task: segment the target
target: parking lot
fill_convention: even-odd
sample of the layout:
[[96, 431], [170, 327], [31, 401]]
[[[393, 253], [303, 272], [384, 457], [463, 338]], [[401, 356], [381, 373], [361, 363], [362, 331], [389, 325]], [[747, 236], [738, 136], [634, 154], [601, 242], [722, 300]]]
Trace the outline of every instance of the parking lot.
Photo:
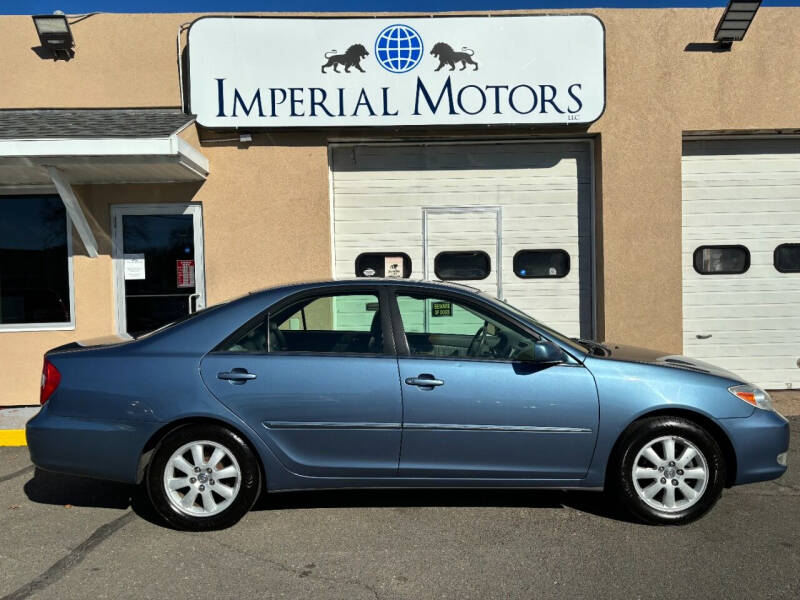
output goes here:
[[454, 598], [613, 597], [800, 598], [800, 442], [800, 416], [791, 417], [792, 439], [788, 472], [781, 480], [726, 490], [715, 510], [698, 522], [681, 528], [648, 526], [631, 522], [601, 495], [592, 493], [512, 491], [356, 491], [289, 493], [262, 498], [255, 510], [230, 530], [202, 534], [175, 532], [157, 524], [138, 488], [39, 472], [30, 464], [26, 447], [0, 449], [0, 598], [273, 598]]

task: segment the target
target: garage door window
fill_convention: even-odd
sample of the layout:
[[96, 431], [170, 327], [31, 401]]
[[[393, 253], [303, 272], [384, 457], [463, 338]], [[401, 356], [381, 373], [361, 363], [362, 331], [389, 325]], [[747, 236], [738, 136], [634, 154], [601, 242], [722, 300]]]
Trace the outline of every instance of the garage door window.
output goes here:
[[521, 278], [563, 278], [570, 272], [570, 255], [563, 249], [544, 250], [522, 250], [516, 253], [513, 260], [514, 273]]
[[779, 245], [774, 252], [774, 266], [779, 272], [786, 273], [800, 273], [800, 243], [788, 243]]
[[449, 251], [439, 253], [434, 260], [434, 271], [437, 278], [444, 281], [451, 280], [463, 281], [468, 280], [482, 280], [487, 278], [491, 271], [491, 260], [488, 254], [482, 251]]
[[355, 261], [355, 273], [356, 277], [387, 277], [410, 278], [412, 270], [412, 262], [408, 254], [401, 252], [376, 252], [372, 253], [363, 253], [358, 256]]
[[722, 245], [718, 246], [700, 246], [695, 250], [693, 258], [694, 269], [701, 275], [741, 274], [747, 271], [750, 265], [750, 253], [746, 247], [739, 245]]
[[71, 259], [68, 221], [63, 203], [57, 195], [41, 196], [0, 196], [0, 330], [16, 330], [69, 329], [73, 327], [71, 293]]

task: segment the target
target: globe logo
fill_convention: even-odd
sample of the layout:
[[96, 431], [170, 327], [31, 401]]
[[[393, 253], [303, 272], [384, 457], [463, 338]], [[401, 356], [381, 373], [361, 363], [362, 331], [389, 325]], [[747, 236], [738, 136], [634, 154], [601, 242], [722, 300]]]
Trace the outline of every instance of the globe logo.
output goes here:
[[411, 27], [401, 24], [393, 24], [383, 29], [379, 34], [375, 43], [375, 55], [382, 68], [394, 73], [403, 73], [412, 70], [420, 61], [423, 55], [423, 41], [419, 34]]

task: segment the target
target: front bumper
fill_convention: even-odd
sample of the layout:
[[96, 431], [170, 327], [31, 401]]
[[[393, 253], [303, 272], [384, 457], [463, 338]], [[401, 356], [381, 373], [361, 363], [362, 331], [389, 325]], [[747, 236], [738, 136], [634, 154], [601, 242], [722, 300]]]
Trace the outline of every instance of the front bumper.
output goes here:
[[742, 418], [720, 419], [720, 423], [725, 429], [733, 445], [737, 461], [737, 469], [735, 485], [775, 479], [786, 473], [787, 465], [779, 463], [780, 455], [784, 454], [783, 463], [789, 447], [790, 431], [789, 422], [777, 412], [756, 409], [750, 417]]

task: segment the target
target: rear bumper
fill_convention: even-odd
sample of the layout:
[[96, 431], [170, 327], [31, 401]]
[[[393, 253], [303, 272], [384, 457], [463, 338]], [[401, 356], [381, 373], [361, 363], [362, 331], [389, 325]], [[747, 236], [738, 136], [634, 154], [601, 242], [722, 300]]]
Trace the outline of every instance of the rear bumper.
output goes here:
[[735, 485], [775, 479], [784, 474], [787, 467], [778, 462], [779, 455], [787, 452], [789, 447], [790, 429], [788, 421], [776, 412], [756, 409], [750, 417], [742, 418], [720, 419], [720, 423], [726, 430], [734, 447], [737, 459], [737, 473]]
[[105, 479], [128, 483], [136, 483], [139, 458], [143, 447], [157, 427], [157, 423], [103, 421], [55, 415], [44, 409], [26, 424], [26, 434], [31, 461], [41, 469], [75, 475]]

